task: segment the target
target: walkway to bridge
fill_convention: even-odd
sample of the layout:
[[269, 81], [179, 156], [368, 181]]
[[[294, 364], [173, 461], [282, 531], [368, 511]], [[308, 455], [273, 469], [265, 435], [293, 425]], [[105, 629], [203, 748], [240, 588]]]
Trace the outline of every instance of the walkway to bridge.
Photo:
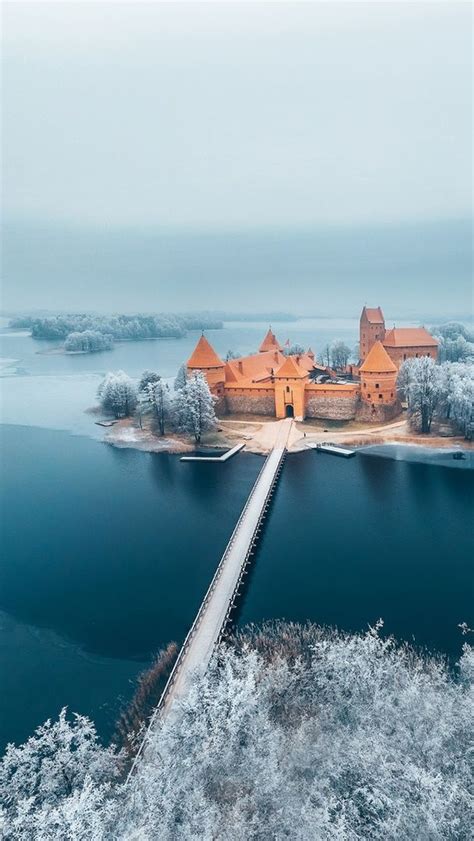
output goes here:
[[216, 645], [220, 641], [228, 623], [231, 611], [268, 505], [277, 481], [285, 455], [287, 443], [293, 422], [290, 418], [276, 425], [275, 445], [267, 458], [248, 498], [199, 610], [182, 647], [158, 705], [154, 712], [144, 739], [134, 761], [129, 777], [133, 772], [137, 762], [146, 745], [149, 734], [158, 715], [163, 717], [168, 715], [175, 701], [185, 695], [192, 675], [204, 672], [208, 665]]

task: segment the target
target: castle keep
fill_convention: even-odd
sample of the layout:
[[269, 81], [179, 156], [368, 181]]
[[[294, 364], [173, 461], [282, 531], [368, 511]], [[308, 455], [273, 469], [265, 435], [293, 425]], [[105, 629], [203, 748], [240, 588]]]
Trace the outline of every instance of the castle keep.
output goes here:
[[405, 359], [421, 356], [437, 357], [437, 342], [425, 328], [394, 328], [386, 332], [384, 317], [381, 309], [364, 307], [360, 318], [360, 359], [358, 364], [337, 372], [317, 362], [310, 347], [306, 353], [295, 355], [285, 355], [274, 333], [269, 329], [256, 354], [224, 362], [216, 353], [205, 336], [201, 336], [187, 364], [188, 373], [198, 370], [203, 371], [211, 390], [217, 399], [217, 411], [221, 414], [232, 413], [265, 415], [279, 418], [292, 417], [296, 419], [315, 418], [334, 420], [350, 420], [356, 418], [376, 422], [394, 418], [401, 409], [397, 396], [396, 381], [399, 367]]

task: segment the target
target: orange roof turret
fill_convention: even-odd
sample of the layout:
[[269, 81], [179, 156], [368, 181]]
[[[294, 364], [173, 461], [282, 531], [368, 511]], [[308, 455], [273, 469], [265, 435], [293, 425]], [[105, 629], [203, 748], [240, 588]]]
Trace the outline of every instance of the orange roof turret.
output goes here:
[[274, 374], [275, 378], [300, 379], [307, 376], [307, 371], [305, 370], [299, 365], [294, 357], [288, 356], [283, 363]]
[[260, 346], [259, 351], [260, 352], [274, 351], [276, 350], [280, 352], [281, 348], [275, 336], [270, 327], [265, 337]]
[[220, 367], [224, 368], [224, 363], [219, 357], [203, 334], [199, 339], [191, 356], [187, 363], [187, 367], [193, 369], [203, 369]]
[[376, 341], [369, 352], [365, 360], [359, 369], [361, 373], [388, 373], [397, 372], [397, 368], [380, 341]]

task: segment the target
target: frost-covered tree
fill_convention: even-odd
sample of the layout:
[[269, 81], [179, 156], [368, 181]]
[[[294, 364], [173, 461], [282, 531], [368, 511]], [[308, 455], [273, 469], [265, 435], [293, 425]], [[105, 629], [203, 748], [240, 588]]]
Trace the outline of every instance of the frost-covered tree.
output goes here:
[[434, 335], [439, 339], [439, 351], [438, 355], [441, 362], [447, 361], [452, 362], [465, 361], [474, 359], [474, 332], [460, 322], [448, 322], [431, 328]]
[[193, 436], [197, 444], [201, 441], [202, 434], [216, 427], [217, 420], [214, 408], [215, 399], [211, 393], [205, 375], [200, 371], [195, 371], [187, 380], [186, 385], [176, 392], [174, 400], [174, 409], [176, 422], [180, 431]]
[[398, 377], [398, 388], [406, 395], [409, 416], [412, 423], [421, 433], [426, 434], [430, 433], [432, 421], [436, 410], [441, 398], [441, 379], [440, 368], [430, 356], [406, 360], [402, 365]]
[[452, 365], [451, 368], [454, 368], [449, 379], [449, 389], [444, 399], [449, 407], [449, 416], [452, 420], [457, 428], [467, 439], [471, 439], [474, 434], [474, 363]]
[[333, 368], [341, 370], [345, 368], [351, 355], [351, 350], [343, 340], [336, 340], [332, 343], [330, 352], [331, 358], [331, 363]]
[[0, 763], [0, 800], [7, 814], [16, 814], [19, 808], [28, 811], [44, 806], [55, 807], [83, 786], [87, 778], [94, 784], [100, 784], [117, 778], [121, 773], [125, 759], [125, 751], [118, 752], [114, 747], [104, 747], [100, 744], [94, 725], [87, 717], [76, 714], [69, 720], [67, 712], [64, 707], [57, 721], [48, 720], [21, 746], [9, 744]]
[[180, 839], [275, 839], [351, 841], [373, 839], [414, 841], [469, 837], [469, 757], [471, 686], [469, 682], [470, 654], [466, 651], [461, 669], [465, 682], [452, 681], [441, 662], [422, 658], [405, 647], [399, 648], [373, 630], [363, 636], [347, 636], [311, 626], [279, 625], [241, 636], [234, 651], [226, 651], [196, 683], [182, 705], [181, 715], [157, 728], [132, 784], [133, 809], [125, 814], [120, 826], [122, 839], [133, 829], [137, 837], [174, 838], [178, 826]]
[[4, 837], [9, 841], [65, 839], [84, 841], [149, 841], [185, 841], [291, 839], [295, 841], [353, 841], [369, 839], [384, 841], [442, 841], [470, 838], [472, 769], [469, 761], [472, 721], [474, 661], [470, 647], [466, 646], [455, 677], [442, 660], [420, 655], [379, 635], [380, 623], [363, 635], [349, 635], [314, 626], [277, 623], [245, 631], [219, 651], [205, 674], [197, 676], [173, 715], [156, 724], [128, 787], [113, 782], [108, 790], [101, 773], [94, 782], [81, 773], [79, 786], [50, 800], [38, 798], [33, 803], [15, 793], [4, 822]]
[[171, 399], [168, 385], [160, 378], [159, 379], [148, 383], [143, 392], [141, 402], [152, 411], [157, 423], [161, 435], [164, 435], [166, 421], [170, 418], [171, 410]]
[[328, 367], [331, 365], [331, 343], [326, 343], [321, 349], [319, 356], [319, 362]]
[[237, 359], [241, 357], [241, 354], [232, 350], [228, 350], [225, 357], [225, 361], [229, 361]]
[[66, 338], [64, 345], [64, 349], [68, 352], [79, 352], [88, 353], [99, 352], [103, 350], [110, 350], [113, 346], [113, 338], [109, 335], [93, 330], [85, 330], [81, 332], [72, 332]]
[[109, 372], [99, 387], [98, 394], [102, 408], [106, 411], [111, 413], [117, 418], [130, 416], [135, 410], [138, 400], [137, 389], [132, 379], [123, 371]]
[[140, 379], [138, 387], [138, 393], [144, 393], [147, 389], [148, 385], [158, 382], [161, 379], [159, 374], [153, 371], [145, 370]]
[[176, 377], [174, 381], [174, 391], [178, 391], [184, 387], [185, 387], [187, 380], [186, 365], [183, 363], [178, 370]]

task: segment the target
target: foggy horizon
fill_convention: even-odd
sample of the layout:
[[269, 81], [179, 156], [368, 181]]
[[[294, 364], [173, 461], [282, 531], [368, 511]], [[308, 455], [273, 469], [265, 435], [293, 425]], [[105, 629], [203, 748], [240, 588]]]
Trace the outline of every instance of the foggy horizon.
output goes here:
[[353, 314], [367, 300], [401, 316], [452, 316], [471, 312], [471, 147], [470, 8], [464, 3], [222, 3], [8, 3], [4, 4], [3, 170], [3, 310], [185, 311], [192, 310], [274, 311]]

